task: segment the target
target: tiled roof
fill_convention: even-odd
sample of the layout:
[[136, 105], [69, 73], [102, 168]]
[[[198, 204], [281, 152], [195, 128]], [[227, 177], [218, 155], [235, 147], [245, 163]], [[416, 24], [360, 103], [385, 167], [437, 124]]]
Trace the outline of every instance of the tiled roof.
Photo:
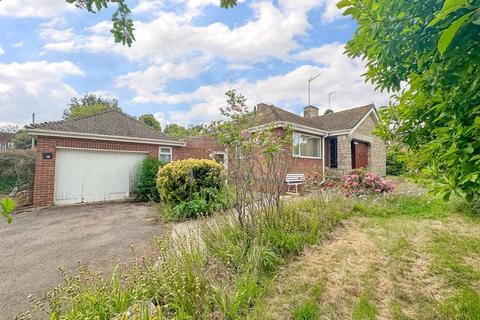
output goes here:
[[311, 118], [306, 118], [272, 105], [266, 105], [262, 104], [262, 110], [256, 113], [252, 122], [252, 126], [256, 126], [276, 122], [286, 122], [326, 131], [331, 131], [348, 130], [354, 128], [374, 106], [373, 104], [332, 113]]
[[12, 133], [8, 133], [0, 132], [0, 142], [2, 143], [6, 143], [11, 142], [14, 136], [14, 134]]
[[293, 113], [277, 107], [273, 105], [262, 105], [264, 106], [263, 110], [258, 112], [254, 115], [254, 119], [252, 120], [251, 125], [254, 126], [276, 122], [282, 121], [283, 122], [287, 122], [305, 126], [313, 128], [317, 128], [317, 124], [311, 119], [300, 116]]
[[364, 117], [373, 107], [373, 105], [369, 105], [363, 106], [327, 114], [312, 118], [313, 121], [321, 128], [327, 131], [348, 130], [354, 128]]
[[156, 130], [121, 112], [114, 110], [109, 110], [91, 115], [75, 119], [41, 123], [28, 126], [27, 129], [38, 129], [63, 132], [82, 133], [89, 134], [135, 138], [162, 140], [179, 141], [176, 139], [166, 135]]

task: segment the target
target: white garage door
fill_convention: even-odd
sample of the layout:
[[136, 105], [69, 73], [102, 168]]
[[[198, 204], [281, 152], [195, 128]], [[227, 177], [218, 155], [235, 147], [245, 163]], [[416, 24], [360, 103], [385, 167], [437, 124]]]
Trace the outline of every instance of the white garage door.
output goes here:
[[54, 204], [72, 204], [76, 203], [118, 200], [128, 197], [135, 183], [136, 174], [141, 163], [148, 155], [144, 153], [115, 152], [66, 149], [58, 149], [56, 153], [55, 186], [55, 193]]

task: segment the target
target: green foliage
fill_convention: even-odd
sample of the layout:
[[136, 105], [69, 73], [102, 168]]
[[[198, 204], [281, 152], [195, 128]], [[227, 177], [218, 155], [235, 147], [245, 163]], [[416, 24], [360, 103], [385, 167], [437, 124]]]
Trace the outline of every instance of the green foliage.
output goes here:
[[139, 121], [147, 125], [156, 130], [161, 131], [161, 126], [158, 120], [151, 114], [146, 114], [139, 117]]
[[[366, 79], [371, 81], [381, 89], [399, 92], [394, 98], [391, 112], [387, 112], [385, 120], [384, 131], [394, 131], [387, 135], [393, 136], [408, 146], [419, 168], [426, 166], [424, 173], [436, 181], [435, 190], [447, 200], [453, 193], [471, 201], [480, 194], [480, 103], [480, 40], [478, 36], [480, 29], [480, 5], [479, 1], [447, 0], [409, 1], [405, 0], [395, 1], [381, 0], [377, 1], [343, 0], [338, 6], [346, 9], [345, 13], [359, 23], [354, 38], [347, 43], [346, 49], [348, 56], [363, 58], [367, 61]], [[401, 91], [401, 83], [409, 84]]]
[[318, 305], [315, 302], [311, 301], [307, 301], [300, 306], [294, 309], [293, 311], [292, 318], [295, 320], [313, 320], [318, 319], [319, 311]]
[[71, 101], [65, 110], [63, 115], [64, 119], [75, 119], [83, 117], [112, 109], [122, 112], [122, 109], [118, 105], [118, 101], [115, 99], [111, 99], [100, 97], [98, 97], [94, 94], [90, 94], [86, 93], [85, 96], [79, 99], [75, 97], [71, 99]]
[[17, 176], [13, 175], [11, 176], [0, 176], [0, 194], [10, 193], [17, 185], [19, 179]]
[[480, 294], [475, 290], [471, 288], [467, 287], [460, 290], [454, 295], [438, 305], [432, 313], [432, 318], [442, 320], [453, 320], [451, 319], [460, 320], [471, 320], [478, 319], [480, 314]]
[[156, 184], [157, 176], [161, 163], [157, 159], [149, 157], [143, 161], [137, 177], [138, 181], [137, 182], [136, 199], [143, 202], [148, 201], [159, 202], [160, 198]]
[[8, 224], [12, 223], [13, 219], [11, 216], [11, 214], [13, 211], [15, 207], [15, 202], [10, 198], [5, 198], [0, 202], [2, 214], [5, 219], [6, 217]]
[[368, 216], [382, 216], [386, 217], [391, 216], [402, 216], [400, 215], [422, 218], [440, 218], [448, 216], [455, 208], [455, 203], [448, 204], [440, 199], [428, 196], [414, 196], [394, 195], [374, 202], [370, 199], [367, 201], [352, 201], [352, 208], [353, 212]]
[[387, 175], [400, 176], [408, 172], [407, 165], [407, 153], [403, 150], [397, 145], [388, 147], [386, 158], [387, 171]]
[[164, 128], [163, 133], [169, 136], [175, 137], [178, 138], [182, 138], [198, 136], [202, 134], [206, 131], [206, 127], [203, 125], [190, 126], [186, 128], [180, 125], [174, 123], [168, 125]]
[[[135, 40], [134, 31], [135, 30], [133, 22], [131, 18], [131, 12], [125, 0], [65, 0], [66, 2], [74, 5], [79, 8], [85, 8], [90, 12], [94, 13], [100, 11], [105, 8], [108, 8], [108, 3], [113, 3], [117, 4], [117, 8], [112, 15], [112, 28], [110, 31], [113, 35], [116, 43], [121, 43], [130, 47]], [[228, 9], [237, 5], [237, 0], [220, 0], [220, 6], [223, 8]]]
[[130, 46], [135, 39], [133, 32], [135, 30], [133, 26], [133, 21], [130, 16], [131, 12], [125, 0], [65, 0], [69, 3], [74, 5], [79, 8], [86, 8], [90, 12], [94, 13], [108, 7], [108, 3], [116, 3], [117, 8], [112, 15], [112, 29], [110, 30], [114, 37], [115, 42]]
[[161, 168], [158, 173], [157, 186], [162, 200], [173, 208], [173, 216], [180, 218], [186, 218], [197, 217], [198, 215], [211, 213], [225, 207], [226, 205], [223, 195], [225, 185], [222, 165], [212, 160], [187, 159], [185, 160], [174, 161]]
[[21, 190], [27, 189], [33, 187], [33, 182], [35, 166], [35, 152], [31, 150], [10, 150], [8, 151], [0, 152], [0, 192], [10, 193], [14, 187], [18, 187]]
[[20, 130], [22, 131], [17, 132], [13, 138], [12, 141], [16, 149], [31, 149], [32, 145], [32, 136], [30, 136], [26, 131]]

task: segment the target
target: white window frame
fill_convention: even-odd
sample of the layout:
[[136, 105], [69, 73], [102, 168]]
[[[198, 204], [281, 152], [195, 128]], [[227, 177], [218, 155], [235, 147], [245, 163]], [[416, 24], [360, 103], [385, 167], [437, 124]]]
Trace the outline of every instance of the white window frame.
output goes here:
[[167, 153], [162, 153], [162, 149], [169, 149], [169, 154], [168, 154], [170, 157], [170, 161], [166, 163], [172, 162], [173, 160], [173, 156], [172, 147], [164, 146], [160, 146], [159, 149], [158, 154], [158, 158], [159, 162], [161, 159], [160, 155], [167, 155]]
[[[323, 140], [321, 136], [312, 135], [303, 133], [304, 132], [293, 132], [292, 145], [292, 156], [295, 158], [317, 159], [322, 159], [323, 147]], [[295, 135], [297, 135], [314, 138], [319, 139], [319, 152], [320, 156], [319, 157], [309, 156], [305, 156], [298, 154], [300, 155], [295, 154], [295, 144], [294, 146], [295, 140]]]
[[211, 157], [213, 161], [214, 159], [214, 155], [223, 155], [224, 157], [224, 161], [225, 159], [223, 166], [224, 164], [225, 169], [228, 169], [228, 156], [227, 152], [221, 151], [215, 151], [211, 153]]
[[14, 144], [11, 142], [10, 141], [7, 145], [7, 148], [11, 149], [14, 148]]

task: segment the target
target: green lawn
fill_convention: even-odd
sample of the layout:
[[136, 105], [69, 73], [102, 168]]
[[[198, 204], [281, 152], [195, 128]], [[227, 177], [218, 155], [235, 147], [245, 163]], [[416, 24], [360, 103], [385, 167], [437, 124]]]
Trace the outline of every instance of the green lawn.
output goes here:
[[359, 202], [352, 205], [353, 217], [345, 221], [342, 227], [337, 228], [330, 240], [305, 251], [303, 255], [288, 264], [280, 273], [250, 315], [254, 319], [480, 319], [480, 217], [473, 215], [466, 207], [455, 202], [447, 203], [426, 196], [412, 197], [397, 196], [385, 201], [369, 202]]

